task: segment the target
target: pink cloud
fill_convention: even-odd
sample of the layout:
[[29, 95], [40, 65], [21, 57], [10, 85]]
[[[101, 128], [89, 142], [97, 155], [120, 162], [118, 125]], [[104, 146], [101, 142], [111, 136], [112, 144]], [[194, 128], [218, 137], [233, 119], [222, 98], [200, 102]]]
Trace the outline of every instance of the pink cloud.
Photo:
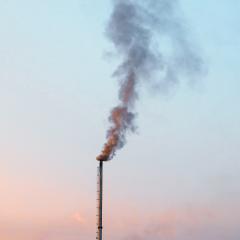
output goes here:
[[83, 215], [78, 212], [73, 215], [73, 219], [78, 223], [81, 224], [85, 224], [86, 223], [86, 219], [82, 216]]

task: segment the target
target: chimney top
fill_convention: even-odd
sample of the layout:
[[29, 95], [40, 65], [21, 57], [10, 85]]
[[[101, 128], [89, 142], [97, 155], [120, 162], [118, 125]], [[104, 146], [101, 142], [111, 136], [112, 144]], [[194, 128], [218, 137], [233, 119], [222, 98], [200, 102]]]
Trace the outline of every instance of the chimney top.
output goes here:
[[108, 161], [108, 157], [103, 155], [101, 155], [97, 157], [96, 160], [99, 161]]

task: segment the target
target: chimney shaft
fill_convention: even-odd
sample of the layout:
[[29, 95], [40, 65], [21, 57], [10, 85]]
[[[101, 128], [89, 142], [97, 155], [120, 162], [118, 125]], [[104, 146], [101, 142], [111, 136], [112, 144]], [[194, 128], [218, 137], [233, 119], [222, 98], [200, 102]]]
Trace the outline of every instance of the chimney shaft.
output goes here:
[[97, 194], [97, 235], [96, 239], [98, 240], [102, 240], [102, 236], [103, 222], [103, 216], [102, 212], [103, 208], [103, 161], [99, 161], [98, 174], [98, 178], [97, 187], [98, 185]]

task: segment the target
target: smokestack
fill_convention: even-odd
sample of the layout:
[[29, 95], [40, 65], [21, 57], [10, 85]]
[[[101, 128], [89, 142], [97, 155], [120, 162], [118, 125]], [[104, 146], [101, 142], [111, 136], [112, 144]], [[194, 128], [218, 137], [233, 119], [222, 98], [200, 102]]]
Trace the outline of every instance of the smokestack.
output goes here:
[[98, 162], [99, 160], [99, 164], [97, 178], [97, 235], [96, 239], [98, 240], [102, 240], [103, 226], [103, 162], [107, 161], [109, 160], [105, 157], [103, 156], [99, 156], [96, 158]]
[[102, 240], [103, 222], [103, 161], [101, 160], [99, 160], [98, 174], [97, 183], [97, 235], [96, 239], [98, 240]]
[[97, 223], [98, 231], [97, 239], [102, 240], [102, 213], [103, 191], [103, 163], [113, 158], [117, 150], [121, 149], [126, 143], [126, 135], [130, 132], [134, 132], [136, 128], [134, 121], [136, 116], [135, 109], [136, 102], [138, 98], [138, 90], [141, 85], [147, 85], [160, 92], [167, 92], [183, 79], [191, 78], [202, 73], [203, 67], [202, 60], [195, 48], [193, 42], [189, 40], [186, 29], [182, 21], [181, 11], [178, 11], [178, 0], [113, 0], [114, 8], [109, 22], [106, 31], [107, 36], [112, 43], [121, 59], [121, 63], [112, 75], [119, 81], [119, 103], [111, 110], [109, 118], [110, 126], [107, 132], [106, 141], [100, 154], [97, 158], [99, 162], [98, 175], [98, 219]]

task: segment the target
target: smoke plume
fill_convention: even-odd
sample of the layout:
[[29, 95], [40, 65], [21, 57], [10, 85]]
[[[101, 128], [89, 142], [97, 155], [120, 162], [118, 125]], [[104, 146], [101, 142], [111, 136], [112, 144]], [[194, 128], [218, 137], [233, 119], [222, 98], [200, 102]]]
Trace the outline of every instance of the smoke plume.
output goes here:
[[112, 109], [109, 119], [110, 127], [107, 133], [107, 141], [104, 146], [102, 152], [97, 158], [100, 160], [108, 160], [112, 159], [118, 149], [122, 148], [126, 142], [126, 134], [135, 130], [134, 120], [136, 115], [134, 110], [138, 94], [138, 88], [141, 83], [146, 83], [161, 91], [167, 91], [179, 81], [179, 77], [192, 77], [201, 72], [202, 67], [202, 63], [201, 59], [196, 52], [191, 41], [188, 39], [177, 0], [113, 0], [114, 9], [107, 27], [106, 32], [107, 36], [113, 44], [122, 61], [115, 71], [113, 75], [119, 82], [120, 86], [119, 93], [119, 104]]

